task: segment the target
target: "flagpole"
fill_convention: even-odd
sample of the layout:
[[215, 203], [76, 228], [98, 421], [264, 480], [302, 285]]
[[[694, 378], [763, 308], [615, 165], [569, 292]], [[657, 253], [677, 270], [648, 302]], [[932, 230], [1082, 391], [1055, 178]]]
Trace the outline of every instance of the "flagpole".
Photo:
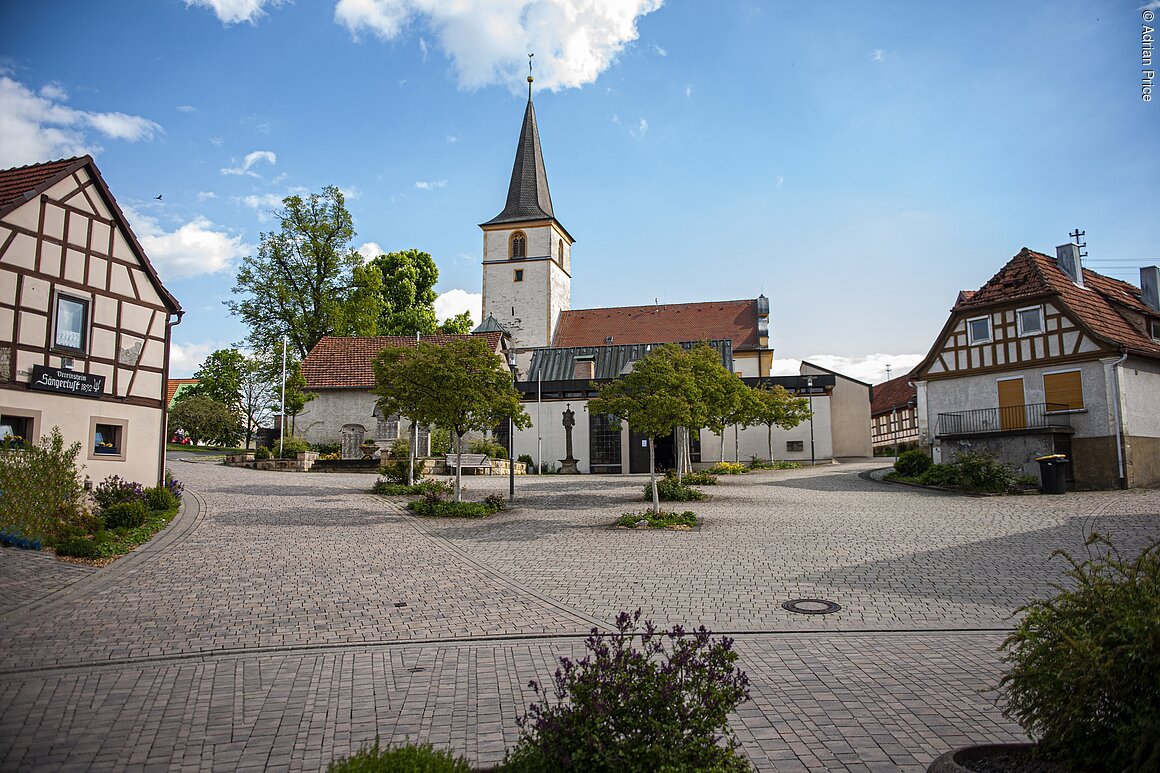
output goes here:
[[286, 352], [288, 340], [284, 334], [283, 339], [282, 366], [281, 379], [282, 383], [281, 394], [281, 406], [279, 450], [279, 458], [283, 453], [285, 426], [286, 386]]

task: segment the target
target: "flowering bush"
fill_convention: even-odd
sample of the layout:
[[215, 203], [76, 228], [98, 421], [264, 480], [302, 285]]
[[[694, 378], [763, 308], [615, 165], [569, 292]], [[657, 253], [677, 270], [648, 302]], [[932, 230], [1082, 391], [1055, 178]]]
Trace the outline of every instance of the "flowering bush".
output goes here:
[[137, 501], [145, 503], [146, 495], [144, 487], [139, 483], [130, 482], [116, 475], [110, 475], [93, 490], [93, 498], [101, 509], [105, 510], [116, 504]]
[[[551, 686], [541, 686], [536, 680], [528, 683], [538, 697], [519, 721], [522, 732], [518, 743], [506, 756], [503, 771], [646, 771], [669, 770], [741, 771], [751, 769], [727, 724], [727, 715], [748, 697], [748, 677], [734, 665], [739, 658], [729, 637], [713, 640], [711, 632], [702, 627], [687, 633], [680, 625], [664, 633], [648, 621], [640, 624], [641, 610], [631, 614], [623, 611], [616, 619], [616, 632], [602, 635], [594, 629], [586, 641], [587, 654], [580, 662], [562, 657]], [[640, 648], [633, 646], [639, 636]]]
[[706, 471], [713, 475], [733, 475], [748, 473], [748, 469], [744, 464], [722, 461], [715, 464]]
[[163, 484], [170, 492], [179, 503], [182, 498], [184, 491], [184, 486], [179, 480], [175, 478], [171, 470], [167, 468], [165, 472]]

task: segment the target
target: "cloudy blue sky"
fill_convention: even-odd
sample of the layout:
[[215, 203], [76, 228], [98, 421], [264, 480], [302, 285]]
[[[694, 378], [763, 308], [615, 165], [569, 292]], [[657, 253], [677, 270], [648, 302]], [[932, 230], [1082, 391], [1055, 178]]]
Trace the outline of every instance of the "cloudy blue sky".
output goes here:
[[208, 351], [241, 339], [246, 332], [224, 309], [239, 258], [253, 251], [282, 196], [336, 185], [346, 191], [361, 245], [369, 252], [418, 247], [438, 261], [443, 315], [479, 304], [482, 223], [501, 210], [524, 102], [527, 52], [536, 52], [536, 106], [556, 213], [575, 238], [572, 305], [576, 308], [770, 296], [776, 359], [789, 371], [804, 357], [868, 380], [882, 380], [886, 362], [902, 373], [928, 349], [959, 289], [978, 287], [1024, 245], [1050, 253], [1076, 226], [1086, 230], [1093, 268], [1136, 283], [1138, 266], [1160, 260], [1160, 103], [1141, 100], [1141, 24], [1159, 2], [731, 2], [636, 0], [173, 0], [37, 1], [0, 5], [0, 168], [91, 152], [167, 284], [189, 312], [175, 332], [174, 376], [189, 375]]

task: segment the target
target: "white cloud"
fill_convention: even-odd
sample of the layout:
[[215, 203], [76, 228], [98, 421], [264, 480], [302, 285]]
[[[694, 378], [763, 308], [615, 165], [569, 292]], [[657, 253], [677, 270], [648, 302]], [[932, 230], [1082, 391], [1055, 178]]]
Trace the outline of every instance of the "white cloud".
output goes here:
[[1139, 8], [1138, 10], [1142, 11], [1147, 10], [1160, 10], [1160, 0], [1152, 0]]
[[416, 189], [425, 190], [430, 190], [447, 187], [448, 181], [444, 179], [445, 180], [427, 181], [416, 181], [414, 185]]
[[64, 104], [67, 94], [57, 83], [48, 84], [36, 94], [23, 84], [6, 76], [0, 76], [0, 168], [35, 163], [62, 157], [97, 153], [102, 149], [90, 135], [91, 130], [110, 139], [130, 141], [151, 140], [164, 131], [160, 125], [148, 119], [117, 112], [106, 113], [77, 110]]
[[176, 342], [171, 342], [170, 349], [169, 378], [189, 378], [195, 373], [210, 353], [222, 348], [228, 348], [228, 344], [223, 344], [216, 342], [211, 342], [180, 344]]
[[472, 321], [476, 326], [482, 322], [482, 295], [478, 293], [473, 293], [460, 289], [452, 289], [438, 295], [434, 303], [434, 308], [437, 320], [443, 322], [460, 313], [466, 311], [470, 312]]
[[216, 137], [211, 137], [209, 141], [216, 147], [219, 147], [224, 144], [224, 138], [218, 136], [214, 136]]
[[381, 255], [385, 254], [386, 251], [376, 242], [371, 241], [363, 244], [357, 248], [357, 252], [363, 257], [364, 261], [369, 261]]
[[429, 47], [427, 41], [423, 38], [419, 38], [419, 47], [421, 55], [422, 61], [424, 64], [427, 63], [429, 56]]
[[620, 126], [621, 124], [620, 118], [617, 114], [613, 113], [610, 117], [610, 121], [615, 125]]
[[448, 144], [454, 144], [460, 142], [460, 137], [456, 135], [446, 135], [445, 139]]
[[535, 51], [536, 81], [539, 86], [553, 91], [593, 83], [613, 62], [626, 45], [638, 38], [637, 19], [661, 7], [663, 0], [492, 0], [488, 2], [447, 2], [443, 0], [337, 0], [334, 18], [356, 37], [365, 31], [387, 41], [399, 38], [408, 27], [421, 27], [433, 33], [441, 50], [452, 60], [460, 88], [472, 89], [494, 84], [506, 84], [514, 90], [522, 89], [527, 63], [526, 52]]
[[220, 170], [223, 175], [243, 175], [255, 177], [261, 176], [252, 170], [252, 166], [259, 161], [265, 161], [271, 165], [275, 165], [277, 161], [276, 154], [271, 151], [253, 151], [245, 156], [241, 165], [232, 167], [223, 168]]
[[686, 98], [691, 98], [693, 94], [693, 87], [691, 84], [686, 86], [685, 94]]
[[660, 44], [653, 43], [653, 49], [656, 54], [661, 57], [667, 57], [668, 53], [666, 49], [659, 45]]
[[214, 273], [232, 269], [235, 260], [253, 251], [254, 246], [243, 242], [242, 237], [230, 235], [203, 216], [198, 216], [171, 232], [167, 232], [155, 219], [125, 206], [124, 212], [147, 255], [164, 279]]
[[355, 200], [361, 197], [362, 193], [360, 189], [356, 186], [346, 186], [348, 187], [339, 186], [339, 190], [343, 195], [344, 199], [349, 200]]
[[646, 119], [640, 118], [636, 127], [630, 130], [631, 135], [636, 138], [641, 138], [648, 132], [649, 125]]
[[782, 189], [784, 182], [784, 176], [780, 175], [776, 175], [776, 189]]
[[[818, 354], [808, 356], [804, 359], [810, 363], [860, 381], [876, 384], [886, 381], [886, 365], [892, 365], [891, 378], [895, 378], [905, 374], [922, 360], [923, 354], [891, 354], [875, 353], [858, 357]], [[787, 359], [776, 359], [771, 367], [771, 375], [795, 375], [799, 373], [801, 360]]]
[[274, 7], [280, 6], [283, 0], [184, 0], [187, 7], [197, 6], [211, 9], [223, 24], [227, 25], [245, 22], [253, 23], [258, 19], [265, 15], [263, 7], [267, 5]]
[[885, 51], [881, 49], [874, 49], [870, 54], [870, 61], [876, 63], [884, 61], [885, 57]]
[[180, 112], [185, 113], [194, 113], [198, 112], [197, 108], [191, 105], [185, 104], [177, 105], [175, 109]]
[[217, 198], [216, 193], [211, 191], [199, 191], [197, 194], [198, 201], [203, 201]]

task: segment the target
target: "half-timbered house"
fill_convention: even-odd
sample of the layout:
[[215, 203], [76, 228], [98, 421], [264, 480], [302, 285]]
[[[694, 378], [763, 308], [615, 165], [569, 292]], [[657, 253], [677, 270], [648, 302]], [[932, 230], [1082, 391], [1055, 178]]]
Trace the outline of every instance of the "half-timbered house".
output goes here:
[[1160, 483], [1160, 310], [1156, 292], [1160, 268], [1141, 268], [1141, 289], [1082, 267], [1077, 244], [1059, 246], [1055, 258], [1024, 248], [975, 294], [962, 293], [932, 348], [914, 372], [922, 439], [931, 445], [936, 461], [948, 461], [965, 450], [987, 451], [1034, 474], [1036, 456], [1061, 452], [1071, 459], [1070, 473], [1077, 487], [1150, 486]]
[[92, 160], [87, 156], [0, 171], [0, 437], [34, 442], [59, 427], [66, 443], [81, 441], [85, 474], [97, 481], [113, 474], [151, 486], [163, 477], [167, 400], [166, 380], [171, 328], [183, 313], [177, 300], [166, 290]]

